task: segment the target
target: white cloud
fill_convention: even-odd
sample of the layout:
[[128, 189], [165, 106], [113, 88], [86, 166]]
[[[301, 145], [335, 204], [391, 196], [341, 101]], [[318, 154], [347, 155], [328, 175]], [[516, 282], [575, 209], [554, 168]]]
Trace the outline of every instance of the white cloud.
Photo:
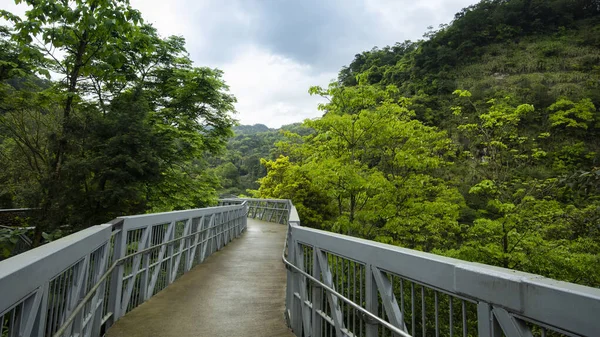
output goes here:
[[387, 41], [379, 46], [389, 45], [406, 40], [417, 40], [422, 38], [423, 34], [427, 31], [427, 27], [432, 26], [437, 29], [440, 24], [447, 24], [454, 18], [454, 14], [462, 9], [476, 2], [476, 0], [430, 0], [424, 1], [402, 0], [365, 0], [365, 6], [368, 11], [374, 14], [379, 18], [376, 22], [381, 33], [379, 39]]
[[[236, 109], [238, 113], [234, 117], [244, 124], [264, 124], [270, 127], [277, 127], [320, 116], [323, 113], [317, 110], [317, 105], [322, 99], [308, 95], [308, 88], [314, 85], [327, 86], [330, 81], [336, 79], [338, 68], [331, 71], [319, 71], [312, 66], [275, 53], [253, 40], [254, 33], [260, 23], [260, 17], [250, 9], [244, 7], [243, 2], [229, 1], [226, 7], [219, 0], [190, 1], [132, 0], [132, 6], [140, 10], [146, 22], [152, 23], [162, 36], [173, 35], [181, 35], [185, 37], [190, 55], [197, 66], [215, 67], [224, 71], [224, 79], [237, 99]], [[215, 43], [219, 35], [234, 34], [233, 39], [236, 44], [223, 49], [221, 44]], [[212, 55], [221, 52], [221, 58], [216, 60]], [[232, 35], [221, 37], [226, 40], [232, 39]]]
[[308, 93], [308, 87], [315, 85], [325, 86], [336, 77], [336, 72], [315, 73], [310, 65], [303, 64], [252, 45], [246, 45], [232, 62], [222, 66], [225, 79], [238, 100], [237, 108], [238, 112], [237, 117], [242, 124], [252, 124], [261, 123], [273, 128], [319, 116], [323, 113], [317, 110], [317, 104], [323, 100], [318, 97], [311, 97]]

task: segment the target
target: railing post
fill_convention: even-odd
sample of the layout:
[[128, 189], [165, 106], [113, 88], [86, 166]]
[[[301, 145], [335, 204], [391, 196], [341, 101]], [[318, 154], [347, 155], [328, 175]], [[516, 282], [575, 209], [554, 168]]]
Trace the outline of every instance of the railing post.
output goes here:
[[[294, 282], [294, 274], [288, 266], [287, 270], [286, 287], [286, 314], [288, 320], [288, 324], [292, 329], [295, 325], [294, 324], [295, 317], [294, 319], [293, 296], [294, 290], [293, 286]], [[288, 233], [286, 238], [287, 246], [287, 258], [293, 265], [294, 261], [294, 251], [291, 238], [292, 237], [291, 228], [288, 228]]]
[[[366, 310], [377, 316], [378, 314], [378, 292], [376, 284], [373, 273], [373, 268], [371, 264], [366, 264], [365, 267], [365, 292], [366, 290], [365, 296]], [[378, 325], [370, 323], [369, 320], [366, 320], [366, 337], [378, 337]]]
[[247, 226], [248, 217], [249, 213], [249, 206], [250, 205], [246, 204], [244, 210], [245, 215], [242, 220], [243, 222], [242, 232], [246, 230]]
[[487, 303], [483, 302], [478, 302], [477, 307], [478, 337], [502, 337], [501, 329], [497, 321], [494, 317], [492, 313], [492, 306]]
[[[300, 301], [296, 298], [295, 294], [299, 287], [299, 275], [296, 271], [288, 270], [288, 299], [287, 301], [289, 305], [287, 310], [290, 310], [290, 321], [292, 330], [296, 335], [301, 337], [302, 325], [302, 309]], [[288, 243], [288, 258], [293, 265], [297, 266], [296, 252], [297, 246], [297, 242], [290, 237]]]
[[[150, 260], [150, 253], [144, 253], [142, 257], [142, 261], [141, 262], [143, 266], [143, 270], [144, 270], [140, 276], [141, 280], [140, 281], [140, 290], [142, 303], [149, 299], [147, 295], [148, 291]], [[152, 225], [149, 225], [146, 229], [148, 232], [148, 237], [146, 245], [146, 248], [152, 246]]]
[[[31, 335], [35, 331], [40, 331], [39, 326], [43, 324], [46, 320], [42, 321], [42, 312], [45, 312], [45, 304], [43, 300], [46, 294], [43, 292], [47, 290], [45, 285], [36, 290], [34, 294], [24, 301], [22, 305], [22, 310], [21, 319], [25, 320], [19, 323], [22, 335], [13, 326], [11, 332], [11, 325], [8, 326], [8, 334], [16, 336], [26, 336]], [[4, 322], [0, 323], [0, 324], [4, 324]]]
[[32, 334], [35, 335], [43, 336], [46, 325], [47, 308], [49, 295], [49, 290], [50, 280], [46, 280], [40, 290], [42, 295], [41, 302], [39, 308], [39, 313], [35, 322], [32, 330]]
[[[310, 307], [304, 302], [308, 301], [307, 285], [307, 281], [305, 276], [298, 272], [296, 272], [296, 289], [298, 293], [299, 297], [299, 311], [301, 315], [300, 319], [300, 323], [304, 332], [302, 335], [309, 336], [311, 331], [311, 319], [312, 313]], [[305, 250], [302, 245], [296, 242], [296, 266], [306, 273], [305, 264]]]
[[[91, 325], [87, 329], [91, 331], [90, 336], [99, 336], [101, 331], [102, 319], [104, 303], [102, 301], [105, 295], [106, 285], [108, 281], [105, 279], [97, 290], [92, 301], [90, 315], [91, 313], [92, 320]], [[103, 249], [101, 261], [94, 277], [94, 284], [98, 282], [105, 271], [109, 268], [108, 263], [110, 252], [110, 239]]]
[[[124, 267], [121, 263], [115, 268], [110, 280], [110, 290], [108, 300], [108, 310], [112, 310], [112, 315], [108, 320], [106, 324], [107, 328], [113, 325], [123, 314], [121, 311], [121, 303], [123, 279]], [[112, 263], [120, 259], [125, 256], [126, 248], [126, 230], [123, 221], [121, 224], [121, 230], [115, 235], [114, 242]]]
[[[173, 281], [171, 277], [173, 269], [174, 259], [173, 260], [174, 250], [174, 244], [173, 243], [169, 244], [168, 244], [166, 249], [168, 258], [167, 267], [167, 275], [166, 280], [167, 278], [167, 284], [170, 285]], [[173, 221], [172, 223], [173, 229], [168, 237], [168, 241], [174, 240], [177, 228], [177, 221]]]
[[[322, 305], [323, 301], [322, 294], [322, 288], [316, 284], [313, 284], [312, 291], [312, 330], [311, 337], [322, 337], [322, 317], [318, 313], [318, 311], [322, 311]], [[320, 265], [318, 261], [318, 257], [317, 253], [318, 251], [317, 247], [313, 246], [313, 252], [312, 257], [313, 265], [312, 276], [318, 280], [321, 280], [321, 270]]]

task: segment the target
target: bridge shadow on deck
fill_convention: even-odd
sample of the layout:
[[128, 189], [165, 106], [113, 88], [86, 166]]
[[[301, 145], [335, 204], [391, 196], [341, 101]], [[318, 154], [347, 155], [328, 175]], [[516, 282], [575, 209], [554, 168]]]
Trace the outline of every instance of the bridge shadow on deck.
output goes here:
[[281, 255], [287, 226], [249, 219], [247, 232], [211, 256], [207, 260], [179, 278], [171, 285], [120, 319], [107, 333], [107, 337], [195, 337], [208, 336], [212, 337], [241, 336], [295, 336], [286, 326], [284, 319], [286, 271], [281, 261]]

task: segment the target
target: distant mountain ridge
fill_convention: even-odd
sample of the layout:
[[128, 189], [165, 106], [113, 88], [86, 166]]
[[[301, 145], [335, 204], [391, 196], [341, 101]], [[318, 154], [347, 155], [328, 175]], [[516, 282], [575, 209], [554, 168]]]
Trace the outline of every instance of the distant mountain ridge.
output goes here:
[[277, 129], [272, 129], [263, 124], [256, 124], [252, 125], [237, 125], [232, 128], [232, 129], [236, 135], [245, 134], [252, 134], [264, 132], [274, 131]]

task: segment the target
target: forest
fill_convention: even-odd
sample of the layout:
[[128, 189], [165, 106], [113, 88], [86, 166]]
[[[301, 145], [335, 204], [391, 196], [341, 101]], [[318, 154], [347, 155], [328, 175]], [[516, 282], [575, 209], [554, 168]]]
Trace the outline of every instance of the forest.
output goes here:
[[[103, 0], [88, 2], [38, 1], [26, 0], [30, 8], [22, 18], [1, 10], [0, 15], [9, 25], [0, 28], [0, 183], [0, 208], [34, 208], [36, 214], [24, 224], [35, 227], [32, 239], [34, 246], [72, 232], [108, 221], [120, 215], [174, 210], [212, 205], [217, 200], [218, 177], [208, 167], [208, 157], [223, 152], [232, 132], [235, 97], [230, 93], [220, 70], [193, 65], [185, 47], [185, 40], [179, 36], [162, 37], [152, 25], [144, 23], [140, 12], [132, 8], [128, 1]], [[9, 234], [1, 233], [5, 242], [14, 242]], [[1, 252], [6, 255], [9, 249], [5, 243]]]
[[359, 52], [328, 87], [307, 88], [309, 94], [323, 97], [322, 117], [274, 129], [259, 124], [252, 126], [236, 125], [234, 99], [219, 70], [193, 65], [181, 37], [163, 37], [124, 1], [101, 0], [71, 8], [56, 0], [26, 1], [37, 6], [22, 19], [4, 11], [0, 15], [12, 25], [0, 28], [0, 208], [36, 208], [34, 245], [121, 215], [210, 206], [220, 197], [243, 196], [291, 199], [297, 208], [303, 225], [419, 250], [528, 272], [600, 288], [600, 0], [484, 0], [458, 12], [452, 22], [427, 31], [422, 39]]
[[595, 287], [600, 287], [600, 75], [600, 1], [582, 0], [484, 0], [459, 12], [451, 23], [425, 33], [423, 41], [407, 41], [357, 54], [351, 63], [339, 71], [339, 78], [326, 88], [312, 87], [309, 94], [325, 97], [328, 101], [318, 107], [323, 111], [323, 118], [305, 121], [303, 125], [313, 131], [307, 134], [285, 133], [287, 140], [278, 142], [272, 157], [261, 160], [267, 171], [258, 189], [250, 192], [257, 197], [291, 198], [297, 208], [304, 225], [424, 251], [533, 273]]

